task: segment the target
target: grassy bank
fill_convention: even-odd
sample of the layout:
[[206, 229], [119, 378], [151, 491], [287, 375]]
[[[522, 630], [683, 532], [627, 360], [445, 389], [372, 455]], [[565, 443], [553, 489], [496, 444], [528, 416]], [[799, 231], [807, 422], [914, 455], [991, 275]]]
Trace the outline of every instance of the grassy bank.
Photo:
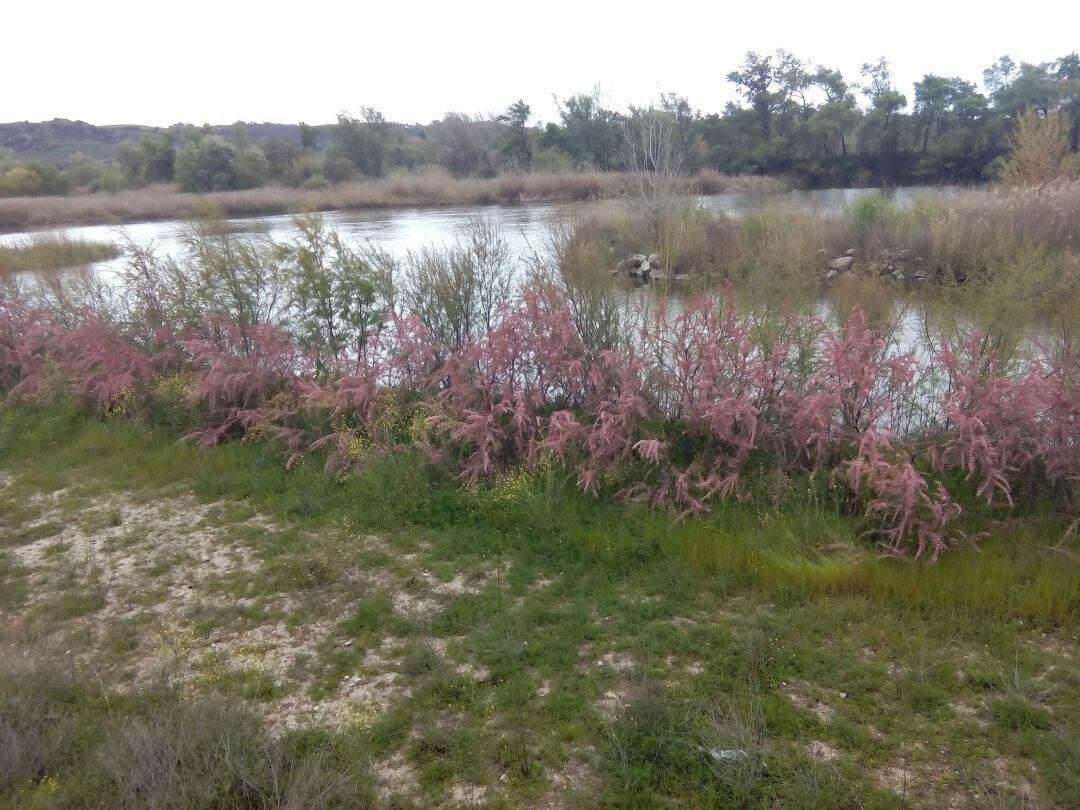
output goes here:
[[21, 240], [12, 245], [0, 246], [0, 276], [26, 272], [45, 273], [76, 267], [83, 267], [95, 262], [115, 258], [120, 252], [116, 244], [72, 238], [62, 234], [42, 234]]
[[162, 431], [117, 420], [99, 421], [56, 407], [0, 410], [0, 644], [6, 652], [0, 697], [0, 802], [16, 806], [129, 806], [155, 797], [222, 806], [795, 806], [1075, 806], [1080, 799], [1080, 681], [1076, 678], [1080, 572], [1064, 520], [1034, 511], [1002, 520], [991, 511], [970, 518], [981, 548], [962, 548], [932, 566], [876, 557], [838, 502], [810, 483], [754, 486], [751, 500], [718, 504], [710, 515], [675, 524], [664, 513], [583, 495], [554, 467], [464, 488], [418, 456], [392, 454], [347, 477], [326, 476], [317, 457], [284, 471], [277, 453], [255, 441], [199, 452]]
[[[398, 174], [375, 180], [345, 183], [324, 189], [306, 191], [277, 185], [243, 191], [197, 194], [177, 192], [174, 187], [162, 185], [114, 193], [63, 197], [29, 197], [0, 199], [0, 230], [12, 231], [35, 226], [85, 223], [114, 223], [194, 217], [210, 208], [227, 217], [284, 214], [299, 211], [317, 211], [400, 206], [511, 203], [544, 200], [583, 200], [623, 196], [634, 193], [638, 186], [633, 175], [585, 170], [547, 173], [504, 174], [491, 178], [457, 178], [441, 170]], [[704, 170], [692, 178], [691, 187], [701, 194], [728, 191], [773, 191], [784, 187], [780, 181], [770, 178], [745, 176], [734, 177]]]

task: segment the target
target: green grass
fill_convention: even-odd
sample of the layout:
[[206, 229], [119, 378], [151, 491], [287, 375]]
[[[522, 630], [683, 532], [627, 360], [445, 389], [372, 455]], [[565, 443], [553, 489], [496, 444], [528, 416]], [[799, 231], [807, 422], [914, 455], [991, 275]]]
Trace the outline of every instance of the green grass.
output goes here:
[[[187, 493], [214, 505], [201, 524], [251, 552], [258, 567], [211, 577], [182, 618], [201, 666], [191, 688], [237, 713], [290, 700], [332, 701], [344, 678], [395, 675], [386, 698], [357, 706], [341, 731], [300, 734], [286, 740], [317, 740], [358, 775], [351, 785], [371, 799], [371, 763], [398, 762], [409, 802], [428, 807], [466, 785], [494, 805], [531, 806], [570, 786], [580, 807], [905, 807], [990, 797], [1003, 806], [1022, 806], [1026, 789], [1048, 808], [1080, 804], [1080, 686], [1076, 664], [1080, 577], [1074, 554], [1050, 550], [1067, 528], [1063, 520], [1039, 513], [1004, 522], [995, 513], [969, 509], [967, 532], [983, 539], [932, 564], [883, 559], [827, 493], [799, 486], [783, 501], [720, 504], [706, 517], [677, 523], [655, 510], [584, 496], [556, 469], [466, 489], [411, 455], [375, 460], [361, 473], [341, 479], [325, 475], [316, 459], [286, 472], [278, 455], [260, 444], [234, 444], [200, 452], [165, 433], [117, 421], [99, 422], [66, 410], [0, 409], [0, 469], [14, 477], [0, 491], [3, 506], [25, 503], [31, 494], [65, 489], [72, 503], [87, 504], [122, 491], [151, 500]], [[132, 690], [102, 668], [149, 652], [121, 632], [87, 637], [84, 626], [101, 607], [80, 579], [53, 607], [29, 607], [36, 589], [69, 582], [61, 575], [41, 583], [11, 556], [27, 539], [12, 540], [39, 512], [0, 524], [0, 609], [69, 643], [81, 662], [69, 678], [81, 697], [48, 697], [43, 704], [84, 727], [121, 724], [156, 711], [180, 717], [204, 698]], [[86, 739], [48, 760], [39, 776], [0, 777], [0, 804], [108, 804], [119, 789], [107, 771], [84, 779], [97, 765], [95, 744]], [[282, 679], [225, 654], [207, 655], [212, 640], [262, 627], [285, 627], [301, 636], [314, 623], [327, 627]], [[431, 611], [403, 615], [395, 599], [423, 596]], [[84, 525], [96, 531], [121, 532], [105, 509]], [[468, 584], [462, 592], [437, 589], [457, 575]], [[159, 733], [178, 734], [187, 726], [169, 720]], [[89, 671], [103, 672], [104, 686], [88, 686]], [[72, 565], [58, 553], [49, 565]]]

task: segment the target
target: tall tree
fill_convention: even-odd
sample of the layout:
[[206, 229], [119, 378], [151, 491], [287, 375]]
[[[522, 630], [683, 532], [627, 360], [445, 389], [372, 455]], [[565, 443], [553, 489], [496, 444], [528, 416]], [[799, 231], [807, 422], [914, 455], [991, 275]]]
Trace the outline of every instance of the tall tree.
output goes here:
[[532, 150], [528, 122], [531, 116], [531, 107], [520, 99], [508, 107], [496, 120], [506, 128], [501, 151], [511, 167], [525, 169], [532, 164]]

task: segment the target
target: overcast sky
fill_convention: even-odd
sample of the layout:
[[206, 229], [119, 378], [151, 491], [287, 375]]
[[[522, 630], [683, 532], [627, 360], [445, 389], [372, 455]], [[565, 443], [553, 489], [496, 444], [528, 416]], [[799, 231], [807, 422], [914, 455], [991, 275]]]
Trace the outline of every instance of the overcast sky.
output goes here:
[[892, 64], [898, 87], [912, 100], [911, 84], [928, 72], [980, 81], [982, 70], [1006, 52], [1018, 61], [1047, 62], [1080, 47], [1080, 1], [1034, 0], [1016, 4], [913, 0], [904, 4], [836, 1], [825, 3], [667, 1], [606, 3], [558, 0], [525, 3], [409, 0], [389, 2], [239, 2], [235, 0], [22, 2], [7, 1], [0, 16], [0, 121], [70, 118], [98, 124], [256, 121], [330, 123], [339, 111], [374, 105], [390, 120], [425, 123], [448, 112], [496, 113], [521, 96], [532, 106], [535, 121], [557, 118], [553, 97], [599, 88], [610, 107], [647, 103], [662, 91], [679, 91], [698, 109], [718, 112], [735, 94], [725, 75], [740, 64], [747, 49], [766, 53], [783, 47], [807, 61], [840, 69], [850, 83], [857, 80], [859, 64], [886, 56]]

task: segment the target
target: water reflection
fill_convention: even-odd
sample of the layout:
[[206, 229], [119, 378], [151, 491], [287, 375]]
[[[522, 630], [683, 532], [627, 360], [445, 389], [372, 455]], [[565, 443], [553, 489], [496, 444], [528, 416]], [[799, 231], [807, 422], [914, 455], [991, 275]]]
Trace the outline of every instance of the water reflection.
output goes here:
[[[617, 209], [627, 203], [619, 199], [587, 202], [542, 202], [507, 205], [417, 207], [324, 212], [325, 221], [354, 246], [368, 241], [398, 257], [426, 245], [439, 246], [455, 242], [472, 218], [483, 217], [499, 227], [516, 257], [521, 258], [543, 252], [547, 226], [552, 219]], [[836, 212], [859, 196], [881, 193], [878, 189], [827, 189], [766, 193], [733, 192], [698, 196], [694, 200], [706, 210], [738, 215], [766, 207], [788, 209], [811, 207], [826, 213]], [[152, 245], [164, 255], [177, 255], [181, 247], [179, 237], [184, 222], [172, 220], [114, 225], [78, 226], [38, 231], [95, 241], [131, 241], [140, 246]], [[230, 219], [227, 224], [237, 234], [265, 233], [277, 240], [287, 240], [296, 233], [291, 215]], [[916, 197], [931, 190], [925, 186], [890, 189], [887, 193], [897, 204], [908, 204]], [[13, 243], [33, 234], [28, 233], [0, 234], [0, 245]], [[100, 269], [115, 267], [119, 259], [94, 265]]]

